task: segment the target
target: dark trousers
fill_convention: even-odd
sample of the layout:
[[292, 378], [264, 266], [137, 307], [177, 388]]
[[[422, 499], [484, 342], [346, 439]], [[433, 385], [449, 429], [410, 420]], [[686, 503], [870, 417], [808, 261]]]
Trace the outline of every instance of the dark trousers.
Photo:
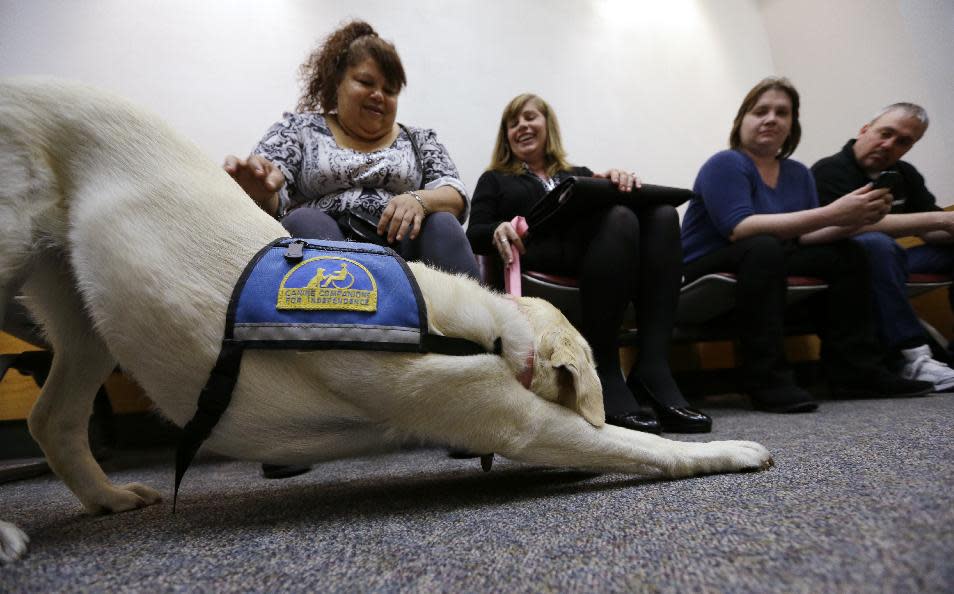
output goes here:
[[926, 342], [925, 333], [908, 299], [906, 287], [908, 275], [908, 252], [897, 243], [894, 238], [879, 232], [870, 232], [853, 236], [852, 240], [864, 246], [867, 255], [872, 281], [873, 301], [878, 334], [884, 346], [892, 350], [918, 346]]
[[[449, 273], [464, 274], [476, 280], [480, 279], [479, 268], [463, 228], [457, 219], [449, 212], [435, 212], [425, 218], [417, 238], [412, 240], [407, 236], [389, 246], [408, 261], [419, 261]], [[288, 213], [281, 222], [292, 236], [297, 237], [340, 241], [346, 239], [336, 220], [319, 208], [301, 207]]]
[[[954, 244], [926, 244], [906, 249], [908, 271], [914, 273], [954, 274]], [[954, 310], [954, 289], [949, 294], [949, 302]]]
[[618, 369], [618, 349], [616, 340], [628, 303], [634, 303], [637, 317], [639, 358], [635, 369], [650, 384], [656, 375], [671, 379], [668, 358], [681, 275], [681, 245], [679, 237], [678, 212], [670, 205], [648, 205], [635, 210], [625, 206], [616, 206], [590, 213], [571, 227], [553, 235], [531, 238], [523, 261], [526, 268], [556, 274], [575, 275], [579, 277], [584, 336], [591, 345], [598, 360], [598, 367]]
[[737, 276], [735, 319], [739, 332], [744, 383], [747, 389], [771, 386], [791, 380], [786, 368], [783, 345], [786, 281], [788, 274], [820, 277], [830, 288], [819, 296], [818, 334], [822, 340], [822, 360], [831, 382], [848, 383], [881, 364], [882, 354], [874, 336], [870, 274], [864, 249], [857, 243], [848, 239], [821, 245], [802, 245], [792, 240], [781, 240], [771, 235], [760, 235], [737, 241], [685, 265], [685, 281], [690, 282], [705, 274], [716, 272], [734, 272]]

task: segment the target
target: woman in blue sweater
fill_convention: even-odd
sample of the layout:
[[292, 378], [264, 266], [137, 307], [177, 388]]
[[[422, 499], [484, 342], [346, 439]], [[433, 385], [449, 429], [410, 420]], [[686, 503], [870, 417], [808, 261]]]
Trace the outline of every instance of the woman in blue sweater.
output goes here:
[[930, 383], [904, 380], [879, 367], [882, 354], [874, 338], [869, 281], [864, 253], [856, 243], [845, 239], [866, 225], [880, 220], [890, 209], [891, 195], [885, 190], [865, 186], [821, 208], [809, 169], [789, 157], [800, 142], [799, 94], [786, 78], [766, 78], [747, 94], [735, 117], [730, 137], [730, 149], [715, 154], [701, 168], [693, 189], [699, 195], [691, 201], [682, 226], [686, 283], [711, 272], [733, 272], [737, 274], [736, 311], [742, 358], [743, 387], [759, 410], [784, 413], [813, 411], [818, 405], [808, 393], [796, 386], [783, 358], [783, 322], [787, 274], [818, 276], [829, 284], [820, 335], [823, 341], [822, 357], [833, 395], [842, 397], [913, 396], [929, 393]]

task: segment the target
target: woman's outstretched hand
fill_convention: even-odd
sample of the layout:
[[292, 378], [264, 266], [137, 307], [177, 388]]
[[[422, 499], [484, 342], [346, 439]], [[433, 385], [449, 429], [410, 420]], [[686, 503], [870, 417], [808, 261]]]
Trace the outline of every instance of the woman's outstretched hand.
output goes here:
[[228, 155], [223, 164], [223, 168], [262, 209], [274, 216], [278, 206], [278, 199], [277, 192], [285, 183], [284, 175], [278, 167], [260, 155], [251, 155], [245, 159], [232, 155]]

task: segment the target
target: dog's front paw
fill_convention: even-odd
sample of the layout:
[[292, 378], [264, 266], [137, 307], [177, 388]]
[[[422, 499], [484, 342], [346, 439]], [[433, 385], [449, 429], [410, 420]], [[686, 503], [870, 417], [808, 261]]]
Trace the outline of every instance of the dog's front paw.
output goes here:
[[748, 441], [716, 441], [705, 443], [687, 443], [681, 444], [687, 447], [686, 455], [670, 468], [668, 474], [674, 478], [691, 476], [701, 474], [765, 470], [774, 465], [770, 452], [760, 444]]
[[29, 539], [27, 535], [16, 526], [8, 522], [0, 521], [0, 562], [11, 562], [21, 557], [26, 552]]
[[118, 486], [111, 485], [97, 496], [93, 501], [84, 501], [84, 505], [90, 513], [97, 514], [117, 513], [145, 507], [159, 503], [163, 499], [157, 490], [138, 483], [131, 483], [126, 485]]
[[729, 470], [746, 471], [755, 471], [766, 470], [774, 465], [774, 461], [771, 454], [768, 449], [758, 443], [749, 441], [724, 441], [719, 443], [724, 444], [731, 449], [735, 450], [735, 454], [737, 467]]

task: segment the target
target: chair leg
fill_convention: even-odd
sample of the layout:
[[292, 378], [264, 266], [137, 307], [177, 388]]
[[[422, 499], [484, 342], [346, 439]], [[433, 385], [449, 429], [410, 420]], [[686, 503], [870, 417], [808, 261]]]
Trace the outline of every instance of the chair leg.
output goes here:
[[14, 366], [15, 360], [18, 355], [10, 354], [0, 354], [0, 382], [4, 378], [7, 372], [10, 368]]
[[90, 418], [89, 433], [90, 446], [95, 459], [101, 461], [109, 457], [112, 451], [117, 445], [117, 438], [114, 412], [105, 387], [101, 386], [98, 391], [93, 404], [93, 412]]
[[4, 378], [9, 369], [15, 369], [23, 375], [34, 377], [33, 378], [38, 387], [42, 387], [47, 378], [52, 360], [52, 354], [47, 351], [27, 351], [17, 354], [4, 354], [0, 355], [0, 381]]

